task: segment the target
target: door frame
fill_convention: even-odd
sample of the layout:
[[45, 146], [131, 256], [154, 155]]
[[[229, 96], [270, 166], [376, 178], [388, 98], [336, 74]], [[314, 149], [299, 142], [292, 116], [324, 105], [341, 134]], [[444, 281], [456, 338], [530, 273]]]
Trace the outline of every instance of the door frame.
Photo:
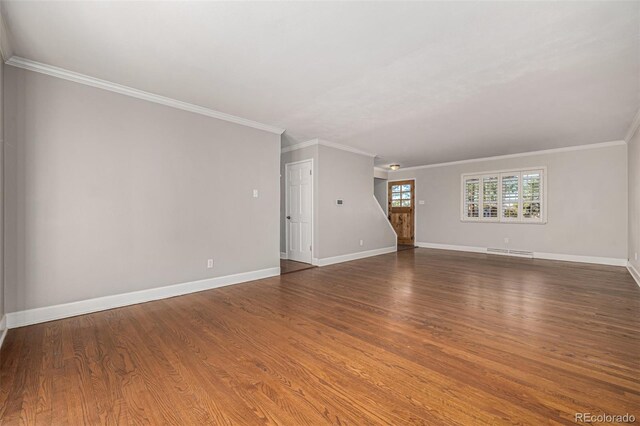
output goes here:
[[[417, 217], [419, 201], [417, 199], [417, 178], [399, 178], [394, 180], [388, 179], [387, 181], [386, 202], [388, 207], [389, 201], [389, 189], [388, 185], [389, 183], [405, 181], [413, 181], [414, 210], [413, 214], [414, 224], [413, 230], [414, 236], [414, 246], [418, 246], [417, 237]], [[389, 221], [388, 217], [391, 212], [387, 211], [387, 218]]]
[[315, 176], [314, 167], [314, 158], [285, 163], [285, 204], [284, 208], [285, 232], [285, 247], [287, 258], [289, 258], [289, 228], [286, 216], [288, 215], [287, 211], [289, 204], [289, 196], [288, 191], [289, 175], [288, 171], [290, 166], [300, 164], [307, 162], [311, 164], [311, 260], [310, 264], [314, 265], [315, 253], [315, 241], [314, 228], [315, 220], [314, 207], [315, 203], [314, 200], [315, 196], [314, 191]]

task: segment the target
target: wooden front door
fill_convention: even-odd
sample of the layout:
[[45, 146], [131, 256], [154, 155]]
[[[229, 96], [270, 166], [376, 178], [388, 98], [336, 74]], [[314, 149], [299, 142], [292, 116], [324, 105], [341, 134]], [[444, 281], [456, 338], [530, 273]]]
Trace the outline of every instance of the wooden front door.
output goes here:
[[414, 180], [405, 180], [403, 181], [393, 181], [388, 183], [388, 217], [398, 237], [397, 243], [403, 245], [414, 245], [414, 215], [415, 207]]

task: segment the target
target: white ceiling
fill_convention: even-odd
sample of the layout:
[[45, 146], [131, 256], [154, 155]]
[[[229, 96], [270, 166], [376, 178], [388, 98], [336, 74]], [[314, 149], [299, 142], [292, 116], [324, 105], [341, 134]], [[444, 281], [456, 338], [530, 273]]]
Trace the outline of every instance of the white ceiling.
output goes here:
[[301, 3], [109, 2], [6, 2], [2, 6], [15, 55], [286, 129], [282, 145], [319, 138], [378, 154], [377, 164], [400, 162], [404, 167], [623, 139], [640, 105], [640, 2], [478, 2], [474, 3], [332, 2]]

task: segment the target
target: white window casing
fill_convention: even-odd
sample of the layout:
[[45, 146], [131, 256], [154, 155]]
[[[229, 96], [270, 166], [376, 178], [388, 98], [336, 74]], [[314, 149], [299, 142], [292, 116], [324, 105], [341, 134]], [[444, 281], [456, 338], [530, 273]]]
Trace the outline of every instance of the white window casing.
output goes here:
[[533, 168], [462, 174], [461, 179], [461, 221], [472, 222], [527, 223], [534, 224], [543, 224], [547, 222], [547, 167], [533, 167]]

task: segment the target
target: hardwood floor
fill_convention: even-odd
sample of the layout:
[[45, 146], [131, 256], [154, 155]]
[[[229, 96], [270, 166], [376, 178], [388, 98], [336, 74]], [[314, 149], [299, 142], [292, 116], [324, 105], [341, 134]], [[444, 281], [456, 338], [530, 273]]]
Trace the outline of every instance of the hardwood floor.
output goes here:
[[577, 264], [422, 249], [414, 249], [203, 292], [8, 331], [0, 356], [0, 423], [5, 424], [283, 424], [287, 425], [322, 424], [573, 424], [575, 412], [640, 415], [640, 289], [624, 268]]
[[294, 272], [297, 272], [308, 269], [315, 268], [316, 266], [309, 264], [290, 260], [280, 259], [281, 274], [286, 274]]

